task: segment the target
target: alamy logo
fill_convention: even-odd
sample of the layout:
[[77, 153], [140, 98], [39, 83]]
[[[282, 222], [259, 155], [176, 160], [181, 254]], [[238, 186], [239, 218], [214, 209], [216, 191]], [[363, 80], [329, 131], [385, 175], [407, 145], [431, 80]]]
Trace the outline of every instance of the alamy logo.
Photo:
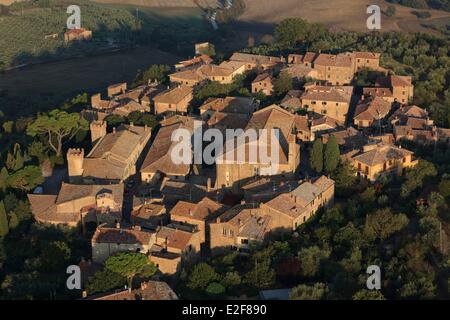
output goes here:
[[381, 10], [379, 6], [377, 5], [371, 5], [367, 7], [367, 14], [371, 14], [368, 18], [366, 23], [369, 30], [380, 30], [381, 28]]
[[67, 266], [66, 273], [70, 275], [67, 279], [66, 284], [67, 288], [70, 290], [80, 290], [81, 288], [81, 270], [79, 266], [75, 265], [72, 265], [68, 267]]
[[372, 265], [367, 268], [366, 274], [370, 275], [367, 280], [366, 285], [369, 290], [380, 290], [381, 288], [381, 270], [379, 266], [375, 265]]
[[68, 18], [67, 21], [67, 29], [80, 29], [81, 27], [81, 10], [79, 6], [75, 5], [70, 5], [67, 9], [66, 13], [71, 14]]
[[[171, 152], [171, 159], [173, 163], [178, 165], [205, 164], [209, 165], [216, 164], [257, 164], [261, 165], [266, 169], [262, 169], [265, 175], [272, 175], [278, 173], [280, 150], [280, 138], [279, 129], [249, 129], [245, 130], [239, 129], [229, 129], [225, 130], [225, 138], [221, 131], [217, 129], [208, 129], [203, 133], [201, 121], [194, 121], [194, 133], [192, 134], [190, 130], [182, 128], [175, 130], [172, 134], [171, 141], [176, 143]], [[206, 146], [203, 150], [203, 142], [211, 142]]]

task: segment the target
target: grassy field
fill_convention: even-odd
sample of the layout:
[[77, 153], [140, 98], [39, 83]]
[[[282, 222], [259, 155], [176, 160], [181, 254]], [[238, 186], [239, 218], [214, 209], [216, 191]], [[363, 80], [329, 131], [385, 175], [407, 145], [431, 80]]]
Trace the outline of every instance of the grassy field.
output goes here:
[[[270, 24], [278, 22], [289, 17], [301, 17], [306, 19], [311, 22], [319, 22], [323, 23], [333, 30], [360, 31], [367, 31], [366, 24], [367, 16], [366, 11], [367, 5], [377, 4], [384, 11], [388, 5], [393, 5], [381, 0], [335, 0], [331, 1], [319, 0], [285, 0], [281, 1], [265, 0], [245, 0], [247, 6], [247, 10], [240, 20], [247, 22], [264, 22]], [[450, 20], [450, 13], [441, 11], [431, 10], [425, 10], [431, 13], [431, 17], [427, 19], [420, 19], [411, 13], [414, 9], [396, 5], [396, 15], [393, 17], [382, 16], [382, 31], [420, 32], [430, 32], [430, 30], [422, 26], [423, 23], [431, 23], [435, 20], [447, 19]]]
[[[245, 22], [249, 28], [251, 24], [266, 24], [271, 25], [286, 18], [293, 17], [301, 17], [306, 19], [311, 22], [319, 22], [323, 23], [333, 30], [360, 31], [367, 31], [366, 24], [367, 17], [366, 10], [367, 6], [374, 4], [380, 5], [382, 10], [386, 10], [387, 6], [392, 4], [382, 0], [278, 0], [244, 0], [246, 4], [246, 12], [239, 20]], [[420, 19], [410, 12], [418, 9], [409, 8], [395, 4], [397, 14], [393, 17], [382, 16], [382, 31], [419, 32], [436, 32], [428, 28], [424, 27], [423, 24], [441, 24], [442, 20], [450, 21], [450, 13], [448, 12], [433, 10], [418, 10], [419, 11], [426, 11], [431, 13], [431, 17], [426, 19]], [[189, 7], [195, 6], [194, 0], [95, 0], [104, 3], [122, 3], [152, 7], [154, 8], [178, 5]], [[216, 0], [204, 0], [201, 2], [213, 4]]]

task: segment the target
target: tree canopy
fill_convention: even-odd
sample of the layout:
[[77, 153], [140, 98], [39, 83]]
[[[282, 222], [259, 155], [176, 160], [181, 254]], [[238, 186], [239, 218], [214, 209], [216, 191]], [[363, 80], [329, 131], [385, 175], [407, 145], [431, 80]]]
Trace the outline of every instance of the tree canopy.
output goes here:
[[33, 136], [42, 135], [47, 137], [48, 144], [57, 156], [61, 156], [63, 143], [67, 140], [72, 139], [80, 130], [88, 128], [88, 123], [77, 113], [69, 113], [56, 109], [46, 114], [42, 114], [38, 115], [37, 119], [28, 125], [27, 132], [28, 135]]

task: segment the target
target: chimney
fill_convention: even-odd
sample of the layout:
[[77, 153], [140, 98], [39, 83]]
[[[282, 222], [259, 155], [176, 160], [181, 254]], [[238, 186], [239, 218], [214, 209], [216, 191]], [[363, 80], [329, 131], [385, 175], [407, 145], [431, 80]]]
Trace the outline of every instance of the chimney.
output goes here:
[[189, 209], [189, 216], [193, 216], [192, 209]]
[[82, 297], [83, 299], [87, 298], [87, 291], [85, 290], [83, 291], [82, 292]]
[[221, 220], [219, 216], [216, 220], [216, 223], [221, 223]]
[[121, 224], [120, 223], [116, 223], [116, 229], [120, 229], [121, 228]]
[[130, 122], [130, 127], [134, 127], [134, 122]]
[[113, 133], [116, 133], [116, 127], [113, 127]]
[[146, 282], [142, 282], [141, 285], [141, 290], [146, 290], [147, 286], [148, 286]]

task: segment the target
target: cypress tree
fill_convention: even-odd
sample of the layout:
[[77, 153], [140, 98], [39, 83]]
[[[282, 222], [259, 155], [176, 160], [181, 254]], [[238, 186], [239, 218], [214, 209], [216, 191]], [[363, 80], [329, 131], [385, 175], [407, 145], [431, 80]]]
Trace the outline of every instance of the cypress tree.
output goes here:
[[1, 201], [0, 204], [0, 237], [3, 237], [7, 235], [9, 231], [8, 222], [7, 216], [3, 201]]
[[322, 172], [323, 170], [323, 144], [321, 139], [316, 139], [314, 142], [310, 157], [310, 160], [311, 168], [318, 173]]
[[334, 172], [336, 169], [339, 163], [340, 157], [340, 153], [338, 144], [335, 136], [331, 136], [328, 141], [326, 145], [325, 156], [325, 166], [326, 172], [330, 174]]

